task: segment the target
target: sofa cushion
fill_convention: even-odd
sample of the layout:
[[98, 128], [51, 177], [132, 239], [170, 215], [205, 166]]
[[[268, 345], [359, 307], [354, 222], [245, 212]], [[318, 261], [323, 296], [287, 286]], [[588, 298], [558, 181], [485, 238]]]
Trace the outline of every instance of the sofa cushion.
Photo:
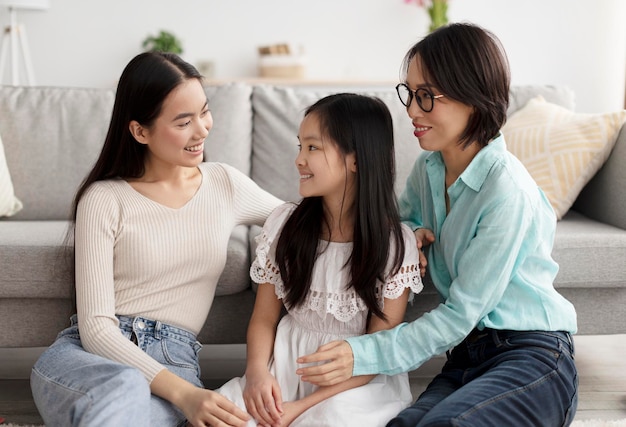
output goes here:
[[543, 190], [550, 201], [559, 219], [568, 211], [582, 189], [601, 167], [608, 157], [615, 143], [618, 131], [626, 119], [626, 111], [603, 114], [589, 114], [575, 113], [563, 107], [547, 102], [541, 95], [531, 99], [523, 108], [512, 114], [503, 128], [503, 133], [507, 142], [508, 149], [521, 160], [537, 183]]
[[251, 86], [238, 83], [219, 85], [208, 85], [204, 87], [208, 100], [208, 104], [213, 116], [213, 126], [205, 143], [204, 152], [206, 161], [224, 162], [235, 167], [250, 177], [251, 161], [252, 119], [251, 98], [252, 90]]
[[295, 164], [299, 143], [297, 137], [299, 128], [305, 109], [319, 99], [332, 93], [345, 92], [353, 92], [378, 97], [388, 106], [393, 117], [403, 117], [407, 120], [394, 120], [394, 127], [396, 162], [396, 180], [395, 187], [398, 194], [403, 188], [414, 161], [421, 150], [417, 141], [413, 135], [411, 122], [407, 116], [405, 109], [398, 99], [394, 87], [366, 91], [348, 87], [319, 88], [267, 86], [260, 85], [254, 87], [252, 101], [255, 117], [253, 133], [252, 178], [261, 186], [283, 200], [295, 201], [300, 200], [298, 189], [299, 176]]
[[113, 104], [114, 90], [32, 87], [21, 87], [1, 86], [0, 93], [0, 132], [3, 138], [6, 155], [16, 193], [24, 204], [24, 209], [9, 219], [14, 220], [63, 220], [69, 217], [72, 200], [79, 184], [83, 180], [99, 154], [105, 137]]
[[555, 287], [559, 290], [566, 288], [626, 288], [626, 277], [624, 273], [624, 259], [626, 259], [626, 230], [602, 223], [591, 219], [571, 209], [565, 216], [563, 220], [557, 223], [556, 234], [552, 256], [559, 265], [559, 271], [555, 281]]
[[73, 291], [71, 268], [67, 255], [71, 256], [72, 252], [66, 252], [62, 244], [70, 221], [2, 221], [0, 225], [0, 271], [2, 271], [2, 285], [0, 289], [0, 298], [71, 298]]
[[572, 89], [565, 86], [537, 85], [519, 85], [517, 86], [512, 86], [510, 91], [509, 104], [507, 115], [509, 117], [515, 112], [523, 107], [533, 98], [537, 96], [542, 96], [546, 101], [560, 106], [573, 111], [575, 108], [575, 95]]
[[15, 196], [12, 182], [5, 156], [2, 140], [0, 137], [0, 217], [7, 216], [11, 216], [17, 213], [23, 207], [21, 201]]

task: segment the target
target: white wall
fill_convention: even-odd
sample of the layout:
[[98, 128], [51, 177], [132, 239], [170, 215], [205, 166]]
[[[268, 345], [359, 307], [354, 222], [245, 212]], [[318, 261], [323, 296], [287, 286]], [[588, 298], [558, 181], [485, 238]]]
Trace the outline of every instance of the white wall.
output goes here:
[[[195, 64], [207, 59], [215, 62], [215, 77], [220, 80], [237, 79], [256, 76], [257, 46], [285, 42], [304, 47], [308, 57], [307, 78], [317, 80], [397, 81], [401, 59], [408, 48], [426, 33], [428, 23], [425, 11], [401, 0], [121, 0], [52, 0], [49, 11], [20, 11], [17, 18], [26, 26], [37, 84], [51, 86], [112, 87], [127, 62], [141, 50], [141, 40], [161, 29], [172, 31], [183, 40], [185, 51], [182, 57]], [[512, 71], [513, 84], [566, 84], [577, 93], [577, 112], [605, 112], [624, 108], [626, 77], [626, 0], [450, 0], [449, 16], [452, 21], [471, 21], [490, 29], [500, 37], [508, 53]], [[8, 24], [8, 10], [0, 9], [0, 25]], [[5, 69], [4, 83], [9, 83], [9, 70]]]

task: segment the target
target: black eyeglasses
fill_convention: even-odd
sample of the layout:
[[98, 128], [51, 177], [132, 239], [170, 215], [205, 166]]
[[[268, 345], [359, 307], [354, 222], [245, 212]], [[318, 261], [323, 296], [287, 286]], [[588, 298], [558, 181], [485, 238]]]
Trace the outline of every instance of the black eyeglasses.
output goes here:
[[431, 112], [434, 107], [434, 100], [446, 96], [442, 94], [438, 95], [433, 95], [430, 91], [424, 88], [419, 88], [414, 91], [409, 88], [406, 84], [401, 83], [396, 86], [396, 90], [399, 98], [403, 105], [408, 108], [414, 98], [415, 98], [419, 107], [425, 112]]

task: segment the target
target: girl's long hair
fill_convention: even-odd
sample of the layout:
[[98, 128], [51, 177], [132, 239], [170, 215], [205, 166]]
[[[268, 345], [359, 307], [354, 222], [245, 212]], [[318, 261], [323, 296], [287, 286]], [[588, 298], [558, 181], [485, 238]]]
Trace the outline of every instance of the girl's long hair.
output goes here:
[[[391, 274], [395, 274], [400, 268], [404, 255], [404, 243], [394, 188], [395, 167], [393, 130], [391, 114], [386, 106], [380, 99], [361, 95], [344, 93], [331, 95], [321, 99], [307, 109], [304, 115], [315, 114], [319, 120], [322, 135], [336, 144], [340, 152], [346, 155], [355, 153], [357, 167], [353, 250], [348, 262], [351, 275], [348, 289], [353, 289], [364, 301], [372, 314], [385, 318], [378, 300], [377, 281], [386, 281], [385, 274], [390, 257], [393, 257]], [[286, 292], [283, 301], [287, 307], [297, 307], [304, 302], [310, 289], [313, 266], [322, 248], [319, 244], [325, 220], [322, 197], [309, 197], [302, 200], [285, 223], [277, 243], [276, 257]]]

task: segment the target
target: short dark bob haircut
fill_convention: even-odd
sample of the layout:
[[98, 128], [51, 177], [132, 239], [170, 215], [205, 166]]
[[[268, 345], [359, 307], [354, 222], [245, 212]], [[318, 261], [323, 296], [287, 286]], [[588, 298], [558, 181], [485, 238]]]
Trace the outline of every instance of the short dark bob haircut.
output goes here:
[[417, 43], [407, 52], [402, 65], [402, 72], [405, 78], [412, 60], [418, 61], [426, 81], [434, 86], [446, 97], [473, 107], [473, 112], [470, 117], [466, 128], [462, 134], [459, 143], [466, 147], [476, 142], [485, 147], [497, 135], [506, 121], [506, 116], [509, 103], [510, 79], [509, 63], [505, 52], [498, 38], [490, 32], [474, 24], [462, 23], [452, 23], [436, 30]]

